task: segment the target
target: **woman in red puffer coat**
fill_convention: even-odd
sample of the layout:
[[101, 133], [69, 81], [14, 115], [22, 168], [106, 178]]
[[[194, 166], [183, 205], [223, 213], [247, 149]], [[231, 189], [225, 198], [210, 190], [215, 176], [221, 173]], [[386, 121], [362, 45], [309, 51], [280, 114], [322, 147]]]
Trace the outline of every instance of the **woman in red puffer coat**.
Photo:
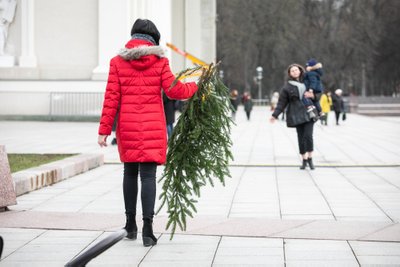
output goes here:
[[170, 69], [168, 59], [164, 57], [164, 50], [159, 46], [160, 34], [154, 23], [149, 20], [137, 19], [134, 24], [131, 31], [132, 38], [125, 46], [116, 57], [111, 59], [110, 68], [100, 123], [98, 142], [100, 146], [107, 146], [106, 139], [111, 133], [114, 120], [118, 112], [116, 135], [120, 158], [124, 165], [123, 188], [126, 218], [127, 218], [125, 228], [128, 233], [127, 237], [131, 239], [137, 239], [137, 227], [135, 219], [138, 188], [138, 175], [140, 171], [141, 185], [141, 197], [143, 217], [143, 227], [142, 236], [144, 246], [156, 245], [157, 240], [153, 234], [152, 225], [156, 193], [156, 165], [165, 163], [167, 144], [166, 122], [164, 113], [162, 91], [171, 99], [188, 99], [197, 91], [197, 86], [194, 82], [188, 83], [178, 82], [174, 87], [170, 88], [175, 78]]

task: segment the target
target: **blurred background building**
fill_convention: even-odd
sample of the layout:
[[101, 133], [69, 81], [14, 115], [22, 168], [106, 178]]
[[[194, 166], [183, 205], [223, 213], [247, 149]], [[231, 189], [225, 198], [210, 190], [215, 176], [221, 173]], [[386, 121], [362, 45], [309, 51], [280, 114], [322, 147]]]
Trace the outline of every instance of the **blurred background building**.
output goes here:
[[173, 71], [177, 72], [193, 64], [180, 55], [173, 52], [166, 47], [166, 42], [172, 43], [181, 49], [188, 51], [207, 62], [215, 61], [216, 54], [216, 0], [201, 0], [197, 1], [183, 0], [35, 0], [0, 0], [0, 15], [11, 12], [12, 21], [8, 24], [8, 33], [4, 47], [4, 54], [0, 56], [0, 113], [2, 117], [34, 116], [41, 118], [48, 116], [74, 116], [79, 114], [96, 115], [101, 107], [102, 98], [108, 73], [109, 61], [125, 44], [130, 38], [130, 32], [133, 22], [138, 18], [148, 18], [156, 24], [161, 34], [160, 45], [164, 46]]

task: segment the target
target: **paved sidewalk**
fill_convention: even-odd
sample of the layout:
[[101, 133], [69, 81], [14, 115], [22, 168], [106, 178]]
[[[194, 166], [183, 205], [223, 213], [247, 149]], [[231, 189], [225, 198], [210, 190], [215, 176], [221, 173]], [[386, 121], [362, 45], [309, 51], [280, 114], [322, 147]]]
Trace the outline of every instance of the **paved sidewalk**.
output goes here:
[[[159, 244], [151, 248], [143, 248], [140, 235], [137, 241], [123, 240], [91, 262], [89, 266], [255, 266], [352, 266], [385, 265], [400, 266], [400, 117], [366, 117], [349, 114], [348, 119], [339, 126], [334, 125], [332, 113], [327, 127], [316, 123], [314, 160], [317, 166], [316, 170], [298, 170], [299, 161], [295, 129], [288, 129], [281, 120], [273, 125], [267, 122], [270, 114], [266, 108], [256, 107], [251, 121], [247, 121], [241, 105], [237, 115], [237, 125], [232, 128], [233, 150], [235, 159], [230, 168], [233, 178], [227, 179], [225, 187], [219, 185], [204, 188], [198, 204], [198, 213], [188, 223], [188, 231], [178, 234], [170, 241], [169, 231], [165, 231], [166, 213], [164, 209], [155, 219], [155, 230], [159, 238]], [[22, 122], [0, 121], [0, 144], [5, 144], [8, 153], [105, 153], [105, 165], [48, 187], [17, 197], [18, 205], [10, 207], [11, 211], [0, 213], [0, 234], [5, 238], [5, 247], [0, 266], [61, 266], [82, 251], [124, 225], [122, 189], [122, 166], [119, 162], [116, 147], [112, 146], [102, 149], [97, 147], [97, 123], [37, 122]], [[158, 177], [162, 172], [162, 167], [158, 167]]]

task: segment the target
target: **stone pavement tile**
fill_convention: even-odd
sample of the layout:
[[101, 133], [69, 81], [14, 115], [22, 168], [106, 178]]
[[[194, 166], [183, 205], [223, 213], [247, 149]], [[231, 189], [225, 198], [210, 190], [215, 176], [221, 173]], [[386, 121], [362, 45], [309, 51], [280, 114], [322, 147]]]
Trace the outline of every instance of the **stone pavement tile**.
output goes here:
[[100, 234], [100, 232], [92, 231], [64, 231], [55, 230], [51, 231], [47, 231], [23, 246], [2, 261], [6, 265], [30, 265], [31, 262], [43, 262], [45, 266], [55, 264], [61, 262], [66, 263]]
[[[96, 209], [100, 206], [102, 209], [95, 211], [104, 213], [104, 209], [110, 211], [115, 210], [113, 213], [121, 212], [123, 208], [122, 183], [122, 178], [116, 179], [107, 175], [121, 169], [122, 165], [118, 166], [112, 165], [106, 165], [99, 168], [63, 181], [52, 186], [47, 187], [37, 191], [18, 197], [19, 204], [10, 208], [13, 210], [23, 210], [71, 212], [90, 212], [91, 208]], [[97, 203], [103, 199], [107, 202]], [[118, 209], [115, 209], [117, 205]]]
[[32, 211], [45, 212], [51, 212], [58, 211], [56, 212], [74, 213], [79, 211], [83, 206], [87, 205], [90, 201], [84, 202], [78, 200], [76, 201], [63, 201], [51, 200], [53, 201], [43, 203], [36, 207], [32, 209]]
[[350, 244], [352, 248], [357, 256], [400, 256], [400, 243], [390, 242], [377, 242], [357, 241], [349, 241]]
[[2, 259], [4, 259], [10, 255], [12, 253], [39, 236], [45, 232], [45, 230], [29, 229], [7, 228], [0, 228], [0, 236], [2, 236], [4, 241], [4, 249], [2, 255]]
[[400, 265], [400, 243], [384, 242], [371, 242], [353, 241], [349, 241], [350, 244], [359, 261], [362, 266], [375, 265]]
[[367, 240], [386, 241], [397, 241], [397, 243], [400, 239], [400, 224], [396, 222], [396, 224], [391, 225], [382, 229], [380, 229], [369, 234], [363, 236], [360, 240]]
[[235, 263], [229, 264], [214, 264], [211, 266], [216, 267], [233, 267], [231, 266], [238, 267], [251, 267], [258, 266], [263, 267], [261, 266], [276, 267], [282, 267], [286, 265], [283, 263], [272, 263], [274, 262], [272, 258], [271, 263], [270, 261], [261, 263], [259, 264], [242, 264], [244, 263], [236, 264]]
[[[105, 194], [94, 199], [89, 203], [80, 209], [79, 212], [94, 213], [102, 213], [119, 214], [123, 214], [125, 213], [123, 201], [123, 195], [120, 189], [115, 189]], [[139, 205], [136, 213], [141, 214], [141, 208], [140, 201], [138, 201]]]
[[142, 262], [144, 266], [167, 266], [185, 266], [185, 264], [190, 264], [188, 266], [194, 264], [198, 266], [211, 266], [220, 238], [220, 237], [201, 236], [175, 235], [170, 242], [170, 235], [162, 235], [158, 242], [158, 244], [151, 249]]
[[218, 247], [213, 264], [213, 266], [253, 266], [271, 264], [278, 266], [283, 266], [284, 261], [283, 244], [283, 240], [281, 239], [253, 238], [239, 237], [222, 237], [221, 241]]
[[9, 262], [7, 261], [1, 262], [1, 266], [4, 267], [27, 267], [25, 266], [34, 267], [45, 267], [43, 266], [50, 267], [58, 267], [63, 266], [67, 263], [63, 260], [55, 261], [50, 260], [42, 261], [38, 259], [38, 260], [28, 262], [23, 260], [19, 261], [15, 261]]
[[369, 171], [382, 178], [391, 183], [399, 188], [400, 188], [400, 167], [393, 167], [381, 168], [376, 167], [372, 168], [368, 168]]
[[307, 220], [299, 220], [283, 221], [279, 219], [272, 219], [250, 218], [229, 218], [211, 223], [202, 227], [198, 227], [187, 231], [188, 234], [203, 234], [207, 235], [230, 236], [264, 237], [270, 236], [276, 233], [284, 232], [289, 230], [311, 222]]
[[310, 261], [312, 260], [307, 261], [303, 261], [297, 260], [299, 261], [289, 262], [287, 261], [285, 266], [288, 267], [356, 267], [360, 266], [358, 264], [353, 262], [353, 261], [344, 260], [340, 261], [341, 260], [334, 260], [328, 261], [324, 260], [320, 260]]
[[[391, 220], [370, 197], [349, 182], [343, 173], [347, 171], [342, 168], [340, 169], [327, 169], [326, 171], [328, 175], [336, 174], [336, 178], [327, 180], [325, 174], [315, 175], [315, 172], [312, 172], [313, 178], [328, 202], [332, 211], [336, 218], [353, 217], [362, 217], [367, 215], [373, 217], [375, 221], [378, 217], [382, 217], [382, 221], [391, 221]], [[372, 175], [369, 173], [363, 173], [364, 178], [367, 174]]]
[[329, 214], [328, 215], [326, 214], [283, 214], [282, 216], [282, 220], [335, 220], [335, 218], [333, 215]]
[[[397, 205], [400, 201], [400, 195], [397, 190], [396, 192], [390, 192], [392, 193], [387, 192], [371, 193], [369, 195], [381, 203], [388, 205], [392, 204], [393, 205]], [[399, 179], [400, 181], [400, 178]]]
[[171, 261], [153, 262], [155, 261], [149, 262], [143, 262], [138, 266], [145, 267], [186, 267], [190, 266], [197, 267], [207, 267], [211, 266], [209, 261], [198, 261], [184, 260], [181, 260], [177, 261]]
[[279, 202], [276, 184], [275, 171], [271, 168], [247, 168], [243, 174], [233, 200], [229, 215], [229, 217], [269, 217], [280, 218]]
[[294, 215], [296, 214], [301, 215], [311, 215], [315, 214], [322, 215], [332, 215], [332, 214], [327, 204], [323, 200], [319, 199], [303, 199], [301, 200], [296, 197], [295, 198], [282, 200], [281, 202], [281, 208], [282, 216], [289, 215], [289, 214]]
[[86, 213], [76, 213], [54, 212], [24, 211], [26, 212], [10, 212], [0, 213], [0, 227], [16, 227], [27, 228], [50, 229], [64, 229], [87, 230], [106, 230], [119, 228], [124, 222], [124, 214]]
[[318, 240], [303, 240], [285, 239], [285, 248], [286, 266], [358, 266], [357, 261], [350, 247], [346, 241]]
[[[123, 239], [97, 257], [90, 261], [87, 266], [138, 266], [141, 261], [143, 260], [146, 255], [153, 247], [144, 247], [142, 242], [142, 238], [140, 233], [138, 233], [138, 240]], [[107, 237], [112, 232], [105, 232], [94, 241], [87, 249], [91, 247], [101, 240]]]
[[[203, 215], [208, 216], [228, 216], [231, 205], [232, 200], [234, 196], [239, 180], [244, 168], [239, 167], [237, 168], [231, 168], [231, 172], [232, 178], [225, 178], [225, 188], [219, 181], [215, 181], [214, 187], [208, 185], [202, 188], [201, 189], [201, 196], [198, 200], [198, 202], [196, 205], [197, 212], [194, 217]], [[167, 216], [166, 204], [158, 215]], [[162, 184], [158, 182], [157, 187], [157, 192], [161, 192], [161, 188]], [[156, 205], [157, 210], [160, 203], [157, 198]], [[162, 168], [160, 168], [159, 174], [162, 175]]]
[[261, 212], [249, 211], [248, 213], [241, 211], [239, 212], [231, 212], [230, 214], [230, 218], [246, 218], [250, 217], [255, 218], [265, 218], [278, 219], [280, 218], [279, 213], [279, 211], [268, 213], [270, 212]]
[[363, 266], [400, 266], [400, 256], [358, 256], [358, 259], [362, 267]]
[[299, 170], [287, 169], [277, 169], [278, 181], [278, 187], [280, 199], [280, 205], [282, 216], [292, 214], [290, 215], [299, 214], [305, 215], [310, 214], [317, 214], [332, 215], [331, 211], [325, 201], [323, 197], [310, 178], [307, 172], [299, 172]]
[[336, 216], [337, 221], [354, 221], [371, 222], [390, 222], [390, 220], [387, 216], [381, 215], [375, 216], [372, 214], [367, 214], [364, 216], [351, 216], [353, 215], [345, 216]]
[[340, 240], [355, 240], [382, 229], [392, 224], [385, 222], [370, 222], [366, 223], [358, 222], [336, 221], [314, 221], [295, 228], [290, 229], [273, 234], [271, 237], [304, 238], [317, 239]]
[[30, 210], [35, 207], [45, 202], [46, 201], [40, 200], [18, 200], [18, 204], [14, 206], [9, 207], [10, 210], [13, 211], [23, 211]]
[[391, 221], [390, 218], [385, 215], [379, 208], [375, 206], [371, 206], [367, 207], [351, 207], [335, 208], [335, 215], [337, 215], [337, 217], [344, 217], [348, 216], [355, 217], [363, 217], [367, 216], [376, 217], [380, 217], [384, 218], [384, 221]]

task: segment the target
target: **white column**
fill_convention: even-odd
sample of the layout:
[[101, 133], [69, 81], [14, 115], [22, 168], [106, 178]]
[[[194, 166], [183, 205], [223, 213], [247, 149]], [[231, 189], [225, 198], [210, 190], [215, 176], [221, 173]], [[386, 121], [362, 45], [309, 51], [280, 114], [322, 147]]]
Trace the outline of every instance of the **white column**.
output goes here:
[[34, 46], [34, 4], [35, 4], [34, 0], [20, 0], [21, 6], [21, 55], [19, 58], [19, 67], [36, 67], [37, 63]]
[[204, 0], [196, 1], [186, 0], [186, 14], [185, 25], [186, 51], [192, 54], [207, 63], [215, 62], [216, 56], [216, 0]]
[[202, 35], [202, 51], [201, 55], [203, 60], [208, 63], [215, 62], [216, 60], [216, 0], [202, 0], [201, 13]]
[[[131, 26], [137, 18], [145, 19], [149, 19], [155, 24], [161, 35], [160, 46], [166, 47], [166, 42], [171, 42], [171, 4], [171, 0], [135, 0], [132, 6]], [[166, 55], [169, 55], [169, 50]]]
[[[173, 40], [179, 48], [193, 55], [206, 63], [210, 63], [216, 61], [216, 0], [200, 0], [196, 1], [188, 0], [175, 1], [173, 5], [172, 15], [173, 17], [172, 22], [174, 27], [178, 29], [179, 32], [174, 32], [174, 28], [172, 34]], [[186, 59], [184, 68], [193, 66], [192, 62]], [[174, 62], [181, 66], [183, 64], [174, 56]], [[185, 12], [182, 16], [179, 12]]]
[[[171, 9], [171, 38], [170, 42], [182, 50], [186, 50], [185, 43], [185, 0], [173, 0], [171, 4], [172, 4]], [[175, 73], [179, 72], [184, 69], [186, 69], [186, 59], [182, 56], [172, 51], [171, 56], [171, 68]]]
[[[185, 27], [185, 46], [184, 50], [187, 52], [204, 61], [202, 54], [202, 46], [206, 44], [201, 42], [203, 41], [202, 36], [202, 21], [201, 17], [202, 11], [201, 12], [202, 5], [201, 1], [197, 1], [185, 0], [185, 22], [184, 20]], [[186, 60], [186, 67], [190, 67], [194, 65], [190, 60]]]
[[108, 75], [109, 67], [109, 62], [112, 57], [116, 56], [120, 49], [124, 47], [125, 43], [129, 40], [130, 36], [131, 21], [130, 20], [130, 0], [99, 0], [98, 5], [98, 66], [93, 71], [92, 80], [106, 80]]

